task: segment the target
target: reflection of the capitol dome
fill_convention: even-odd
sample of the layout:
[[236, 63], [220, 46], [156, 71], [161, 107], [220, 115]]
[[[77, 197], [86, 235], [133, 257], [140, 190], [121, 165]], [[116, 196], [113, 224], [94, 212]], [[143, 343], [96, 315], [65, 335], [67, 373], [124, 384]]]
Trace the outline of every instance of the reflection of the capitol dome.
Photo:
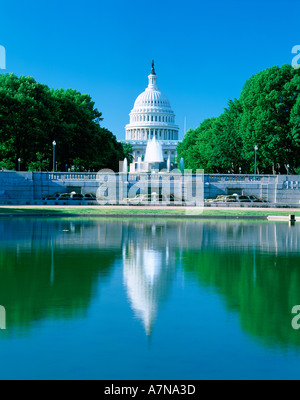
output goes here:
[[168, 246], [164, 256], [162, 249], [144, 248], [142, 243], [136, 243], [135, 248], [126, 249], [124, 244], [123, 251], [124, 282], [130, 303], [136, 317], [141, 320], [147, 334], [150, 336], [157, 313], [158, 305], [166, 296], [172, 281], [173, 269], [169, 266]]

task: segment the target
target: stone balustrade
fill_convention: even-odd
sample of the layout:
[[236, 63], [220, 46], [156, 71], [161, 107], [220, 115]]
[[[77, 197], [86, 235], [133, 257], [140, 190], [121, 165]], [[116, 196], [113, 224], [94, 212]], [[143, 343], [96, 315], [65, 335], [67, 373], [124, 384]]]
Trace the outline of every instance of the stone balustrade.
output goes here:
[[52, 180], [56, 181], [61, 180], [73, 180], [73, 181], [77, 180], [81, 181], [88, 180], [97, 180], [97, 173], [93, 173], [69, 172], [64, 173], [60, 172], [57, 172], [53, 173], [47, 173], [47, 175], [45, 175], [45, 179], [48, 180]]

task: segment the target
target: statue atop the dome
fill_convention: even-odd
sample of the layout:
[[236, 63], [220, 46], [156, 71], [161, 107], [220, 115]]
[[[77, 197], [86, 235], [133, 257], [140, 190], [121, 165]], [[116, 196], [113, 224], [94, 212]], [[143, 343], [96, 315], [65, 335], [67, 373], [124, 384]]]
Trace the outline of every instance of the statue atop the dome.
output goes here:
[[154, 63], [154, 59], [152, 62], [152, 66], [151, 75], [156, 75], [155, 70]]

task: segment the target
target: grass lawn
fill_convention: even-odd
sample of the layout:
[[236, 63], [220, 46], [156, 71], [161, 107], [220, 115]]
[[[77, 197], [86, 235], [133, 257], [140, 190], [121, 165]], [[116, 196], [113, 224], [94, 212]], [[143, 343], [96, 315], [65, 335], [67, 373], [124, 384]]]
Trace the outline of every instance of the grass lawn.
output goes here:
[[[78, 215], [87, 215], [91, 214], [98, 215], [142, 215], [185, 215], [187, 210], [181, 209], [145, 209], [141, 207], [137, 208], [110, 208], [100, 207], [82, 208], [79, 206], [75, 208], [62, 208], [46, 206], [41, 208], [28, 207], [19, 207], [0, 207], [0, 214], [16, 215], [29, 214], [43, 214], [65, 215], [75, 214]], [[211, 216], [268, 216], [287, 216], [291, 214], [294, 214], [300, 218], [300, 210], [291, 212], [283, 209], [264, 209], [256, 210], [235, 208], [237, 209], [230, 208], [225, 210], [213, 209], [205, 209], [202, 215]], [[193, 210], [191, 207], [189, 215]]]

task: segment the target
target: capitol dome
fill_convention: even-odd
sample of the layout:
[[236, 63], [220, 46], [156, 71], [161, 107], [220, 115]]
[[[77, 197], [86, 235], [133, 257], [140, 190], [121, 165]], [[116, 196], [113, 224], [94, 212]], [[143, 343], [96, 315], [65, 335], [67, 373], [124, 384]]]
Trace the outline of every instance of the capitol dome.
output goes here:
[[160, 92], [158, 88], [147, 88], [143, 93], [139, 95], [135, 102], [133, 112], [137, 110], [142, 107], [145, 108], [163, 108], [161, 109], [167, 108], [171, 109], [170, 103], [167, 97], [161, 92]]
[[134, 151], [134, 158], [136, 162], [139, 157], [144, 158], [146, 147], [148, 141], [154, 138], [159, 141], [163, 148], [165, 161], [169, 158], [174, 162], [176, 155], [176, 150], [178, 143], [179, 128], [175, 123], [175, 115], [168, 99], [159, 89], [157, 85], [157, 77], [153, 61], [151, 73], [148, 78], [149, 82], [148, 86], [144, 92], [137, 97], [130, 115], [130, 122], [126, 127], [126, 143], [132, 144]]

